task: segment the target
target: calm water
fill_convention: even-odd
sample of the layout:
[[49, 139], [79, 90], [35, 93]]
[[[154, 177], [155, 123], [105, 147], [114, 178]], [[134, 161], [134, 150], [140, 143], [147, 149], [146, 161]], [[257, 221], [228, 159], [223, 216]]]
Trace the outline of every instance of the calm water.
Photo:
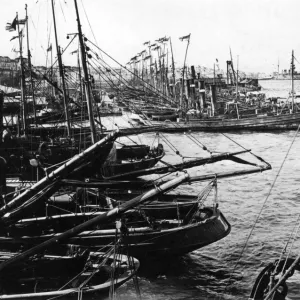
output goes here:
[[[299, 213], [300, 151], [300, 137], [296, 139], [269, 198], [242, 255], [242, 250], [269, 191], [272, 184], [294, 136], [294, 131], [273, 133], [259, 133], [245, 132], [227, 134], [232, 138], [272, 164], [273, 169], [268, 172], [224, 180], [219, 180], [219, 196], [220, 208], [232, 226], [232, 233], [221, 241], [172, 261], [155, 262], [151, 261], [148, 265], [144, 265], [139, 275], [140, 288], [142, 293], [142, 299], [154, 300], [159, 299], [247, 299], [258, 272], [269, 262], [277, 259], [294, 226]], [[197, 138], [209, 148], [218, 151], [235, 151], [241, 149], [221, 134], [205, 133], [193, 133]], [[200, 149], [181, 133], [166, 135], [185, 157], [207, 156], [207, 153]], [[290, 90], [290, 81], [264, 81], [260, 83], [266, 92], [283, 96]], [[219, 172], [245, 168], [230, 162], [223, 161], [219, 163], [195, 169], [200, 174], [208, 172]], [[130, 281], [126, 286], [119, 288], [119, 299], [136, 299], [133, 285]], [[299, 276], [294, 276], [289, 286], [289, 298], [294, 299], [299, 299]], [[181, 187], [181, 192], [190, 193], [198, 193], [205, 184], [200, 183]], [[166, 145], [167, 154], [165, 160], [174, 162], [181, 160]], [[146, 135], [141, 138], [143, 142], [152, 142], [153, 136]], [[297, 254], [299, 242], [295, 241], [293, 255]], [[300, 81], [296, 81], [296, 86], [300, 92]], [[248, 153], [244, 158], [253, 159]], [[228, 278], [232, 278], [232, 283], [228, 285]]]

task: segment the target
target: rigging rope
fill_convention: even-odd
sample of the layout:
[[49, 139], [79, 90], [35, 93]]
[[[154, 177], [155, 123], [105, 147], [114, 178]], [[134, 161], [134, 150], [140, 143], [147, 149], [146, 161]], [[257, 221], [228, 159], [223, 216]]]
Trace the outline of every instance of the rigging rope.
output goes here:
[[223, 292], [223, 294], [224, 294], [226, 290], [231, 283], [231, 281], [233, 274], [237, 267], [242, 257], [254, 230], [259, 219], [268, 200], [275, 185], [287, 158], [296, 138], [298, 134], [300, 127], [300, 123], [291, 143], [285, 156], [276, 175], [273, 181], [266, 197], [260, 210], [258, 214], [247, 238], [240, 254], [233, 268], [228, 281]]

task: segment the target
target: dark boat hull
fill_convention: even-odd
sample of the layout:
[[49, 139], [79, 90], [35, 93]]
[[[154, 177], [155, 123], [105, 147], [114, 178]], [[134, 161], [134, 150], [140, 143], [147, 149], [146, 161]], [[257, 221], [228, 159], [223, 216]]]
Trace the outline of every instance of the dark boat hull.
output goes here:
[[300, 113], [295, 113], [291, 114], [285, 114], [274, 116], [260, 116], [248, 118], [236, 119], [220, 119], [192, 120], [188, 122], [170, 123], [165, 123], [162, 131], [169, 132], [179, 132], [188, 130], [199, 131], [227, 131], [250, 130], [255, 130], [260, 131], [292, 129], [297, 129], [300, 122]]
[[[219, 210], [209, 209], [210, 217], [204, 220], [185, 225], [180, 225], [175, 219], [170, 223], [166, 221], [162, 221], [159, 227], [152, 227], [148, 226], [132, 228], [128, 229], [128, 235], [123, 236], [123, 240], [128, 246], [129, 255], [139, 258], [149, 255], [164, 255], [169, 254], [181, 255], [206, 246], [215, 242], [223, 238], [229, 234], [231, 227], [227, 220]], [[104, 248], [115, 241], [116, 235], [115, 229], [85, 231], [75, 237], [71, 238], [68, 242], [77, 245], [94, 248]], [[0, 237], [0, 247], [5, 248], [18, 247], [23, 246], [27, 248], [33, 245], [40, 244], [54, 235], [39, 235], [41, 236], [4, 237]]]

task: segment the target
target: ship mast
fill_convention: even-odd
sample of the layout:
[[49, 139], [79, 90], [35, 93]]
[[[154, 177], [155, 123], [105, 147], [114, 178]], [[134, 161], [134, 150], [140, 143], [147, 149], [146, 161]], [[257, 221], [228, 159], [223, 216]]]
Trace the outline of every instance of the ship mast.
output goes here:
[[27, 112], [26, 98], [25, 91], [25, 87], [26, 89], [25, 82], [24, 65], [23, 61], [22, 46], [22, 38], [23, 34], [22, 31], [20, 32], [18, 16], [18, 14], [17, 12], [16, 18], [17, 22], [18, 34], [19, 39], [20, 55], [20, 59], [21, 79], [21, 92], [22, 112], [22, 125], [23, 133], [26, 137], [27, 133], [27, 118], [26, 120]]
[[86, 50], [83, 39], [80, 20], [79, 15], [77, 3], [77, 0], [74, 0], [75, 7], [77, 19], [78, 31], [81, 53], [82, 67], [84, 74], [84, 78], [85, 82], [84, 83], [85, 87], [85, 91], [87, 103], [88, 112], [90, 124], [91, 134], [91, 138], [93, 145], [96, 141], [96, 131], [95, 127], [94, 120], [92, 105], [91, 96], [90, 83], [86, 61]]
[[[181, 98], [180, 108], [182, 108], [182, 104], [184, 92], [185, 83], [184, 80], [185, 75], [186, 61], [188, 49], [190, 42], [190, 35], [191, 35], [190, 33], [187, 41], [187, 45], [185, 55], [183, 69], [182, 83]], [[186, 96], [187, 98], [187, 95]]]
[[28, 60], [28, 64], [30, 75], [30, 80], [32, 96], [33, 106], [34, 117], [35, 125], [37, 125], [36, 120], [36, 104], [35, 97], [33, 80], [32, 73], [31, 56], [31, 54], [29, 44], [29, 29], [27, 9], [27, 4], [25, 4], [26, 18], [26, 24], [27, 42], [27, 46]]
[[67, 128], [67, 134], [69, 138], [70, 136], [70, 122], [67, 104], [68, 104], [67, 96], [66, 91], [65, 81], [64, 72], [62, 64], [62, 60], [61, 55], [60, 48], [58, 44], [57, 32], [56, 23], [55, 13], [54, 6], [54, 0], [51, 0], [52, 7], [53, 21], [55, 36], [56, 47], [57, 53], [58, 62], [60, 75], [62, 83], [63, 96], [64, 104], [64, 108], [66, 120]]
[[175, 66], [173, 53], [172, 44], [171, 37], [169, 37], [170, 45], [172, 60], [172, 67], [173, 83], [173, 95], [175, 103], [176, 103], [176, 99], [175, 90], [176, 92], [175, 85], [175, 80], [176, 82], [175, 73]]

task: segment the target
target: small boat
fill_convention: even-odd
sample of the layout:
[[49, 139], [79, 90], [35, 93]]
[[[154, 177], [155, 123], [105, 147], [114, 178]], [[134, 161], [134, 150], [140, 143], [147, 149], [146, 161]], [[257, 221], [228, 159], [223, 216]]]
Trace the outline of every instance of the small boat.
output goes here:
[[[157, 162], [161, 160], [165, 153], [164, 149], [162, 144], [158, 144], [158, 146], [152, 149], [145, 147], [137, 148], [133, 147], [131, 152], [128, 147], [119, 153], [122, 155], [119, 159], [117, 150], [115, 154], [111, 155], [114, 156], [113, 159], [108, 158], [101, 168], [101, 174], [104, 179], [109, 179], [118, 176], [118, 178], [130, 178], [135, 177], [134, 172], [135, 171], [151, 168], [157, 164]], [[125, 158], [127, 154], [127, 160]], [[134, 156], [138, 156], [135, 158]]]
[[[1, 278], [1, 286], [0, 299], [10, 300], [25, 299], [50, 299], [62, 297], [78, 299], [78, 296], [97, 295], [107, 296], [112, 285], [116, 288], [123, 284], [135, 274], [139, 267], [139, 262], [137, 259], [123, 255], [106, 254], [102, 252], [94, 252], [90, 254], [88, 262], [82, 266], [78, 272], [75, 273], [71, 271], [81, 266], [76, 264], [70, 265], [70, 269], [64, 270], [61, 264], [56, 270], [55, 274], [48, 274], [48, 268], [44, 269], [43, 276], [37, 276], [40, 274], [34, 274], [30, 277], [16, 277], [7, 279], [6, 273], [3, 281]], [[45, 258], [49, 265], [54, 262], [56, 258], [50, 256]], [[68, 257], [61, 257], [56, 262], [57, 264]], [[63, 271], [68, 271], [65, 275]]]
[[[122, 235], [128, 246], [128, 254], [138, 258], [142, 258], [148, 255], [159, 255], [172, 254], [181, 255], [203, 247], [215, 242], [225, 237], [230, 233], [231, 227], [229, 223], [220, 211], [215, 207], [205, 207], [201, 208], [197, 207], [197, 210], [193, 210], [191, 214], [186, 214], [186, 218], [174, 219], [159, 219], [149, 218], [137, 210], [126, 213], [122, 218], [122, 225], [120, 230], [116, 229], [115, 223], [107, 223], [100, 226], [96, 226], [90, 230], [81, 232], [80, 234], [71, 238], [68, 242], [73, 244], [91, 248], [104, 248], [111, 243], [115, 241], [116, 236]], [[8, 229], [7, 234], [0, 237], [0, 247], [9, 249], [22, 246], [26, 248], [29, 246], [37, 245], [59, 234], [58, 232], [67, 228], [71, 228], [78, 223], [85, 222], [89, 219], [96, 217], [102, 213], [90, 212], [92, 213], [58, 215], [28, 219], [24, 219], [13, 225]], [[28, 230], [32, 230], [34, 235], [28, 236]]]

